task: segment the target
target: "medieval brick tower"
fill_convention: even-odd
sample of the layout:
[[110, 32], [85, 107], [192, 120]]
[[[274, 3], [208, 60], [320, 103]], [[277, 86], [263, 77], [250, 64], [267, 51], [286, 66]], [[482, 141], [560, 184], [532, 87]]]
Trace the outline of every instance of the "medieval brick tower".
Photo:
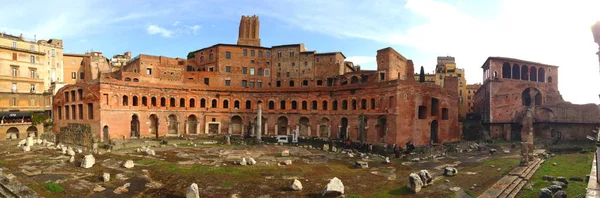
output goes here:
[[259, 29], [260, 26], [258, 16], [254, 15], [255, 16], [242, 16], [239, 27], [239, 35], [237, 44], [239, 45], [254, 46], [260, 46]]

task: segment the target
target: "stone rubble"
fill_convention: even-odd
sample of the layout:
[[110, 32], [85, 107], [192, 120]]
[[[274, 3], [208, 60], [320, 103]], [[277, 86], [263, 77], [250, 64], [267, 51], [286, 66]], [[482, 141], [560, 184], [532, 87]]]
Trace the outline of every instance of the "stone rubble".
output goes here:
[[423, 183], [419, 175], [415, 174], [416, 173], [411, 173], [409, 176], [409, 183], [408, 188], [412, 190], [412, 191], [416, 193], [420, 192], [422, 187], [423, 187]]
[[303, 188], [302, 184], [298, 179], [294, 179], [294, 181], [292, 183], [290, 188], [295, 191], [301, 191]]
[[105, 173], [107, 172], [103, 173], [103, 177], [101, 178], [103, 178], [103, 182], [109, 182], [110, 180], [110, 173]]
[[199, 192], [198, 185], [196, 183], [192, 183], [188, 188], [186, 194], [186, 198], [199, 198]]
[[341, 180], [336, 177], [330, 180], [330, 181], [325, 187], [321, 194], [323, 195], [321, 196], [339, 196], [344, 194], [344, 186]]
[[423, 186], [428, 186], [433, 184], [433, 179], [430, 173], [426, 170], [420, 170], [419, 173], [419, 175], [423, 183]]
[[81, 162], [81, 167], [86, 168], [91, 168], [95, 163], [95, 159], [93, 155], [90, 154], [85, 156], [84, 157]]
[[444, 168], [444, 175], [449, 176], [455, 176], [458, 172], [458, 170], [457, 169], [453, 167], [448, 166]]
[[123, 164], [123, 168], [124, 167], [128, 169], [133, 168], [135, 166], [133, 161], [132, 160], [128, 160]]

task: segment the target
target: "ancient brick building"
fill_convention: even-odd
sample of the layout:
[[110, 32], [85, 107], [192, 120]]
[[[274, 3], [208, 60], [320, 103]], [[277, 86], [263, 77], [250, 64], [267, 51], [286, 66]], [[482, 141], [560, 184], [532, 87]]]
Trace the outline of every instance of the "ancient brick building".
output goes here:
[[383, 144], [414, 142], [420, 144], [461, 140], [461, 128], [458, 121], [457, 82], [453, 88], [444, 89], [433, 84], [415, 83], [413, 63], [391, 48], [385, 48], [377, 51], [377, 71], [365, 71], [347, 61], [341, 52], [318, 53], [306, 50], [303, 44], [282, 45], [269, 47], [260, 46], [258, 17], [242, 17], [238, 44], [218, 44], [189, 53], [188, 59], [146, 55], [140, 55], [130, 61], [117, 72], [104, 73], [95, 81], [80, 82], [62, 88], [54, 98], [55, 132], [71, 123], [89, 124], [93, 132], [100, 141], [117, 138], [177, 136], [182, 135], [255, 135], [258, 102], [263, 104], [262, 133], [266, 135], [290, 135], [296, 128], [302, 137], [326, 137], [336, 139], [346, 138], [358, 140], [363, 136], [367, 142]]
[[521, 140], [521, 124], [527, 105], [534, 104], [534, 133], [536, 138], [557, 138], [569, 140], [583, 140], [596, 126], [600, 126], [600, 112], [595, 104], [577, 105], [564, 101], [558, 90], [558, 66], [550, 65], [517, 59], [498, 57], [489, 57], [483, 65], [483, 84], [475, 94], [475, 101], [474, 110], [479, 113], [490, 137], [511, 140]]

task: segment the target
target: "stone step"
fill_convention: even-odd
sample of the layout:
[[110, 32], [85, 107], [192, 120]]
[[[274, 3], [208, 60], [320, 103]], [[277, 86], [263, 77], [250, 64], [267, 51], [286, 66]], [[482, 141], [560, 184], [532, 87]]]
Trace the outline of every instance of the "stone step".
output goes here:
[[500, 197], [506, 197], [518, 186], [521, 181], [524, 181], [520, 178], [518, 178], [515, 180], [506, 188], [504, 190], [499, 196]]

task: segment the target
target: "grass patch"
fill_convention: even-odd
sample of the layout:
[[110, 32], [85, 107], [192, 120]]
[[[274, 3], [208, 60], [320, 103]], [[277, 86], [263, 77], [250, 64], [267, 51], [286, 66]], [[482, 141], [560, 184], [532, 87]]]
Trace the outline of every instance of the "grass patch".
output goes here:
[[368, 197], [378, 197], [376, 198], [383, 197], [398, 197], [398, 196], [414, 194], [411, 189], [410, 190], [407, 186], [404, 186], [393, 189], [391, 188], [383, 188], [369, 195]]
[[43, 186], [51, 192], [56, 193], [60, 193], [64, 191], [64, 188], [59, 185], [60, 184], [52, 183], [53, 182], [44, 184], [45, 185]]
[[472, 190], [466, 189], [468, 190], [464, 190], [465, 194], [466, 194], [472, 197], [477, 197], [474, 192], [470, 191]]
[[346, 196], [349, 198], [361, 198], [361, 196], [352, 194], [353, 195]]
[[[523, 189], [519, 194], [518, 197], [538, 197], [539, 189], [547, 187], [552, 183], [550, 181], [542, 180], [543, 175], [548, 175], [556, 177], [562, 176], [566, 178], [575, 177], [585, 178], [586, 175], [590, 173], [592, 160], [593, 160], [593, 153], [586, 153], [582, 154], [578, 153], [570, 154], [557, 155], [544, 162], [532, 177], [530, 181], [532, 181], [533, 190], [527, 190]], [[574, 197], [581, 194], [585, 194], [587, 186], [587, 182], [573, 181], [569, 180], [568, 188], [562, 190], [566, 191], [567, 195]], [[554, 167], [553, 162], [558, 165]]]

